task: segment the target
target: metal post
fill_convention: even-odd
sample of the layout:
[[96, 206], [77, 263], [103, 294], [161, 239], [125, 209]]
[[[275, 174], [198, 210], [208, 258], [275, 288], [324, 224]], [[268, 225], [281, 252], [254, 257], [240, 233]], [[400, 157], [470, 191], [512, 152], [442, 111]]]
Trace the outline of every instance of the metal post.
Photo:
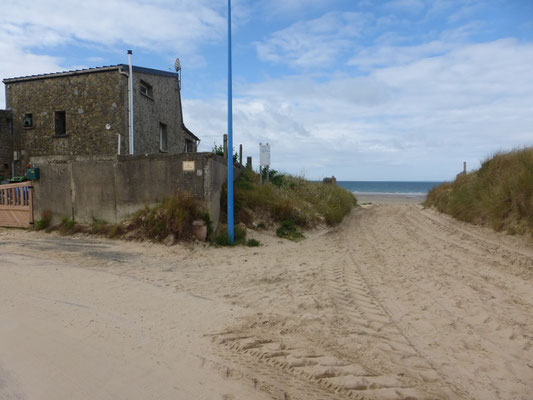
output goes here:
[[232, 153], [233, 145], [232, 112], [232, 70], [231, 47], [231, 0], [228, 0], [228, 134], [228, 142], [227, 163], [227, 212], [228, 234], [231, 243], [234, 243], [234, 216], [233, 193], [233, 155]]
[[243, 151], [243, 147], [241, 143], [239, 146], [239, 163], [242, 167], [243, 163], [242, 165], [243, 155], [242, 157]]
[[464, 167], [463, 172], [465, 175], [467, 172], [467, 167], [466, 163], [467, 165], [466, 161], [462, 164], [464, 164], [463, 167]]
[[249, 156], [247, 158], [246, 168], [250, 170], [252, 170], [252, 158], [253, 157]]
[[132, 155], [134, 154], [134, 128], [133, 123], [134, 125], [133, 118], [133, 83], [132, 60], [132, 50], [128, 50], [129, 66], [128, 88], [129, 122], [129, 154]]

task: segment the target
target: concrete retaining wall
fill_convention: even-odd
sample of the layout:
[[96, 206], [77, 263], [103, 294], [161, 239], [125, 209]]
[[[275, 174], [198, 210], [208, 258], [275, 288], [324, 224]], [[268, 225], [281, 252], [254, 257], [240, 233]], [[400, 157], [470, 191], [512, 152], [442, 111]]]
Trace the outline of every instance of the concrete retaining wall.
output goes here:
[[[61, 156], [31, 157], [31, 162], [40, 168], [40, 179], [35, 181], [34, 206], [36, 219], [40, 219], [44, 210], [50, 210], [56, 223], [65, 216], [82, 223], [91, 223], [96, 219], [101, 219], [111, 223], [117, 223], [123, 220], [130, 214], [144, 207], [153, 205], [158, 202], [181, 191], [190, 192], [202, 202], [215, 225], [218, 221], [220, 213], [220, 195], [221, 189], [226, 180], [226, 167], [223, 157], [208, 153], [161, 154], [142, 156], [101, 156], [97, 157], [79, 156], [75, 157]], [[194, 166], [192, 170], [183, 170], [184, 162], [188, 162], [188, 167]]]

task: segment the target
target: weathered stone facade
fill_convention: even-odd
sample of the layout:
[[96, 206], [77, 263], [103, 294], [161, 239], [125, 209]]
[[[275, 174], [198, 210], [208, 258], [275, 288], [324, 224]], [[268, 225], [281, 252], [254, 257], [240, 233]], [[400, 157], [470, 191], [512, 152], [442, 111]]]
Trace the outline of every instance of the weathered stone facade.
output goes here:
[[12, 120], [12, 116], [11, 111], [4, 110], [0, 110], [0, 177], [7, 178], [11, 178], [11, 167], [13, 159], [13, 143]]
[[[13, 149], [21, 151], [21, 166], [25, 165], [30, 157], [52, 155], [114, 155], [118, 153], [118, 134], [121, 138], [121, 154], [128, 154], [128, 65], [119, 65], [108, 67], [18, 78], [5, 79], [7, 108], [13, 112]], [[164, 151], [171, 153], [184, 152], [186, 138], [192, 138], [195, 144], [198, 139], [187, 130], [183, 124], [177, 74], [134, 66], [134, 120], [135, 154], [152, 154], [160, 152], [160, 127], [165, 126], [167, 141]], [[151, 86], [150, 96], [141, 93], [141, 81]]]
[[[152, 96], [143, 94], [139, 89], [135, 90], [134, 97], [134, 124], [135, 132], [142, 132], [142, 135], [135, 133], [135, 154], [154, 154], [159, 152], [178, 153], [186, 152], [185, 143], [187, 139], [194, 143], [193, 153], [197, 151], [196, 144], [197, 138], [188, 131], [184, 126], [182, 118], [182, 110], [178, 78], [158, 75], [140, 72], [144, 70], [139, 68], [133, 72], [134, 80], [134, 88], [141, 88], [141, 83], [151, 85]], [[165, 124], [168, 136], [167, 150], [160, 150], [160, 124]], [[178, 134], [170, 134], [174, 131]]]

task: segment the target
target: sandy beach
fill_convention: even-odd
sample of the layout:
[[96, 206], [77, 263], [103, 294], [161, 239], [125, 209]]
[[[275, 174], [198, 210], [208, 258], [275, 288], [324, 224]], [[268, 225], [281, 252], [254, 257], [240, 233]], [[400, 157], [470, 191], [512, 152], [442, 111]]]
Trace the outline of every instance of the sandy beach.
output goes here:
[[406, 194], [394, 194], [384, 193], [380, 194], [374, 193], [370, 194], [364, 193], [355, 193], [358, 200], [358, 204], [362, 205], [379, 204], [413, 204], [411, 205], [421, 204], [425, 199], [427, 195], [415, 194], [408, 195]]
[[314, 230], [301, 242], [284, 241], [267, 232], [251, 232], [263, 245], [259, 247], [213, 248], [201, 244], [163, 245], [0, 229], [0, 399], [70, 400], [75, 399], [217, 399], [229, 400], [388, 399], [533, 399], [533, 248], [522, 238], [503, 235], [465, 224], [418, 205], [424, 199], [392, 196], [358, 195], [358, 208], [338, 228]]

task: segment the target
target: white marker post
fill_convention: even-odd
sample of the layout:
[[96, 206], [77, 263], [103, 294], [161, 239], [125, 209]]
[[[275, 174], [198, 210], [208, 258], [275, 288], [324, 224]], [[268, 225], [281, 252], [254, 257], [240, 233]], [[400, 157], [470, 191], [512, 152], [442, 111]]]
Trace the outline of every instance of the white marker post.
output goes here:
[[268, 143], [264, 144], [260, 143], [259, 146], [260, 150], [259, 165], [260, 180], [260, 184], [262, 184], [262, 167], [266, 167], [267, 169], [267, 183], [269, 180], [268, 173], [268, 169], [271, 163], [270, 150], [270, 146]]

